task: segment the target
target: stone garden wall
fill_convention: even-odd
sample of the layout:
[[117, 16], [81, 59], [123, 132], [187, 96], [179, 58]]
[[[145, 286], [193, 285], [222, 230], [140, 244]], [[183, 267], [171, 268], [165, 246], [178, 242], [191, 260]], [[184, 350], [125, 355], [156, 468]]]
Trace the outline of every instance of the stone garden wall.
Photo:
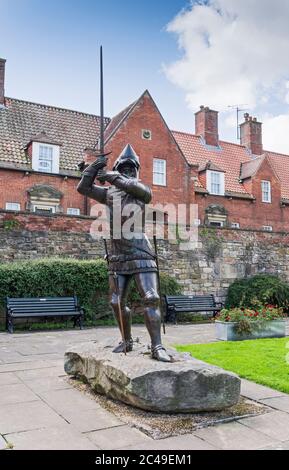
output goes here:
[[[183, 285], [185, 293], [214, 293], [219, 300], [224, 300], [228, 286], [237, 278], [241, 278], [259, 273], [276, 273], [289, 282], [289, 233], [271, 233], [258, 231], [222, 229], [210, 229], [200, 228], [198, 248], [193, 250], [185, 251], [180, 249], [181, 245], [177, 242], [172, 243], [165, 241], [159, 242], [160, 265], [162, 270], [174, 276]], [[59, 215], [47, 216], [41, 216], [28, 213], [20, 213], [14, 214], [3, 211], [0, 214], [0, 262], [8, 262], [47, 257], [69, 257], [83, 259], [92, 259], [104, 255], [102, 242], [93, 240], [89, 233], [90, 226], [95, 219], [87, 217], [76, 217]]]

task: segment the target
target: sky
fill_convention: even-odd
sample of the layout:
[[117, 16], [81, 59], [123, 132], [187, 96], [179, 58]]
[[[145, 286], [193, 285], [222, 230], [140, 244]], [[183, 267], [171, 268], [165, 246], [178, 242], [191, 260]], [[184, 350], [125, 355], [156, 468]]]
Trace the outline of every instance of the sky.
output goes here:
[[224, 140], [236, 141], [236, 110], [230, 106], [240, 105], [240, 121], [244, 112], [248, 112], [263, 122], [264, 148], [289, 154], [289, 36], [289, 2], [285, 0], [212, 0], [201, 1], [179, 0], [105, 0], [6, 0], [0, 0], [0, 57], [7, 59], [6, 76], [6, 96], [99, 114], [99, 45], [104, 46], [105, 94], [105, 114], [111, 117], [138, 98], [148, 88], [171, 129], [194, 133], [194, 114], [201, 104], [219, 110], [219, 137]]

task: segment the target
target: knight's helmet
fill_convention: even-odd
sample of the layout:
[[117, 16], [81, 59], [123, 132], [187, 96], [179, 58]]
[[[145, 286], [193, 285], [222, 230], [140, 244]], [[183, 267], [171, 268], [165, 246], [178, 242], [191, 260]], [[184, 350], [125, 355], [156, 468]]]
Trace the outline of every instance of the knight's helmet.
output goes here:
[[130, 144], [127, 144], [127, 145], [119, 156], [117, 160], [115, 162], [113, 167], [113, 171], [117, 171], [121, 166], [128, 163], [134, 166], [137, 171], [139, 170], [140, 166], [139, 158], [138, 156]]

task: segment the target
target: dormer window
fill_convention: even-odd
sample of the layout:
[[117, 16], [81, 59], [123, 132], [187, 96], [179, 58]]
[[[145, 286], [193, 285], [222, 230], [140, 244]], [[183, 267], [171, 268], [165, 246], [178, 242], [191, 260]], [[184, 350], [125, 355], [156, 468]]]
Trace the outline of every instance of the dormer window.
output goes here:
[[52, 173], [53, 167], [53, 147], [51, 146], [43, 145], [39, 145], [39, 158], [38, 163], [39, 171], [48, 172], [48, 173]]
[[45, 132], [41, 132], [41, 133], [31, 139], [30, 143], [27, 146], [28, 155], [32, 158], [32, 169], [39, 172], [55, 174], [59, 173], [60, 144], [51, 139]]
[[33, 142], [32, 159], [32, 166], [33, 170], [41, 172], [50, 173], [59, 173], [59, 146], [43, 143]]
[[216, 171], [208, 170], [207, 171], [207, 189], [210, 194], [224, 196], [225, 194], [225, 177], [224, 173]]

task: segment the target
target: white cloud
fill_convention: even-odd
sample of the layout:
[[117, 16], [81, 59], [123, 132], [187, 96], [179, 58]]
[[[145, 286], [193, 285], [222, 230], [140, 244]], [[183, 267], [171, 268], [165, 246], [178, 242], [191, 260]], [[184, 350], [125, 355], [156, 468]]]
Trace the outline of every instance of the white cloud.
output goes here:
[[[288, 82], [289, 78], [289, 1], [282, 0], [225, 0], [209, 0], [201, 2], [192, 2], [190, 8], [179, 13], [167, 27], [168, 31], [176, 35], [181, 53], [181, 58], [173, 63], [164, 66], [166, 76], [176, 85], [185, 91], [187, 104], [192, 111], [196, 111], [201, 104], [225, 111], [229, 105], [240, 104], [251, 110], [258, 110], [258, 107], [274, 102], [284, 105], [289, 102]], [[274, 117], [263, 126], [266, 131], [269, 122], [279, 136], [280, 126], [287, 135], [289, 116], [283, 115]], [[276, 135], [265, 139], [273, 144], [276, 140]]]
[[289, 114], [281, 114], [283, 115], [274, 116], [263, 119], [263, 143], [264, 149], [287, 154], [289, 155], [289, 141], [288, 137], [289, 125]]

